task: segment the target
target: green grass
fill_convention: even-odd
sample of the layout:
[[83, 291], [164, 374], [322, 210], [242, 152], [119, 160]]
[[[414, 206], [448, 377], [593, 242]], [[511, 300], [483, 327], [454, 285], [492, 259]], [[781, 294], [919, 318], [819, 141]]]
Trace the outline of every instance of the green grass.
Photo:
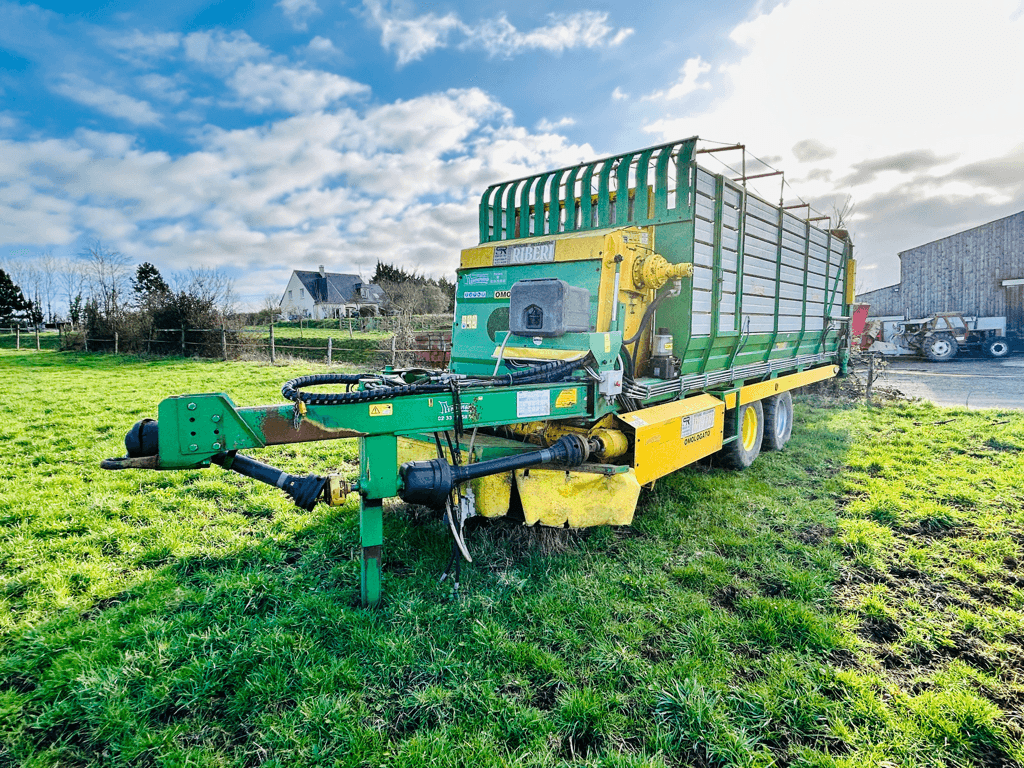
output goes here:
[[[15, 350], [20, 341], [20, 350], [35, 350], [35, 336], [34, 332], [22, 330], [19, 341], [18, 336], [5, 327], [0, 327], [0, 349]], [[40, 332], [40, 349], [45, 350], [59, 350], [60, 335], [55, 331]]]
[[[0, 473], [0, 766], [496, 765], [707, 766], [1009, 766], [1021, 764], [1024, 642], [1024, 493], [1021, 488], [1024, 415], [901, 404], [873, 410], [799, 399], [795, 434], [786, 452], [763, 456], [744, 474], [693, 466], [665, 479], [643, 497], [634, 527], [537, 538], [503, 522], [476, 525], [467, 537], [477, 563], [464, 570], [461, 598], [435, 580], [450, 547], [441, 524], [391, 507], [385, 521], [385, 603], [377, 612], [357, 608], [358, 540], [355, 507], [298, 511], [277, 492], [216, 469], [182, 473], [102, 472], [98, 460], [123, 453], [123, 432], [168, 394], [225, 390], [241, 405], [278, 401], [281, 381], [309, 368], [3, 352], [0, 367], [9, 385], [0, 399], [3, 464]], [[355, 470], [356, 446], [347, 441], [271, 449], [260, 454], [291, 471]]]

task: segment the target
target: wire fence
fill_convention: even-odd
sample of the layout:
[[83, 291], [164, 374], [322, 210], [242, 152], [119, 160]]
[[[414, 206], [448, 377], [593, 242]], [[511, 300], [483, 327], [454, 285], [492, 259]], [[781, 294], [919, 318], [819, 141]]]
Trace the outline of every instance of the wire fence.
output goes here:
[[55, 332], [16, 327], [0, 328], [0, 348], [48, 350], [73, 350], [97, 353], [200, 357], [227, 360], [268, 360], [274, 364], [280, 359], [299, 359], [322, 362], [326, 364], [346, 363], [401, 366], [416, 365], [443, 367], [448, 364], [451, 354], [451, 317], [443, 315], [399, 318], [354, 318], [330, 322], [331, 327], [324, 327], [323, 322], [312, 324], [286, 323], [277, 325], [237, 328], [151, 328], [141, 339], [137, 333], [125, 338], [115, 331], [111, 336], [90, 335], [87, 331], [60, 327]]

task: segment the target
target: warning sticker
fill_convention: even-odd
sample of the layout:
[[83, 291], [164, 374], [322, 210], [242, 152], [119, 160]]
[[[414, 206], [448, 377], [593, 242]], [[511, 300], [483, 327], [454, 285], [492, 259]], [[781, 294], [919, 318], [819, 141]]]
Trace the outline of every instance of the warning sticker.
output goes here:
[[476, 329], [478, 321], [478, 315], [463, 315], [461, 318], [461, 329]]
[[517, 418], [532, 418], [550, 415], [550, 397], [548, 389], [539, 391], [522, 391], [517, 393]]
[[556, 398], [555, 407], [560, 409], [574, 407], [577, 402], [577, 390], [573, 388], [571, 389], [565, 389], [560, 392]]
[[393, 404], [385, 403], [375, 403], [369, 405], [369, 416], [373, 417], [380, 416], [389, 416], [393, 415]]
[[609, 333], [604, 333], [604, 353], [610, 353], [611, 349], [611, 342]]
[[694, 414], [682, 417], [681, 432], [681, 437], [685, 438], [691, 435], [711, 429], [714, 425], [715, 409], [710, 409]]

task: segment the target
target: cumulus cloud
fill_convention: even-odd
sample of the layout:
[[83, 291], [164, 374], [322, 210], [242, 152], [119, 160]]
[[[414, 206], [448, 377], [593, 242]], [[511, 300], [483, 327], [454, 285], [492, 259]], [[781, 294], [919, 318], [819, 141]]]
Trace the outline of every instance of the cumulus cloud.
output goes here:
[[227, 83], [238, 95], [245, 109], [255, 112], [262, 112], [276, 109], [295, 113], [321, 109], [344, 97], [368, 93], [369, 87], [348, 78], [326, 72], [281, 66], [275, 64], [246, 62], [228, 78]]
[[156, 125], [160, 123], [160, 115], [152, 109], [148, 102], [136, 99], [108, 87], [99, 85], [79, 75], [66, 75], [50, 87], [51, 91], [110, 116], [128, 121], [136, 125]]
[[337, 51], [332, 41], [328, 38], [321, 36], [316, 36], [310, 40], [307, 47], [312, 52], [320, 54], [331, 53]]
[[441, 16], [432, 12], [415, 16], [406, 14], [381, 0], [363, 0], [365, 14], [369, 22], [381, 30], [381, 44], [387, 51], [394, 51], [399, 68], [421, 58], [434, 50], [447, 47], [453, 32], [461, 35], [460, 49], [480, 49], [492, 57], [508, 58], [530, 50], [544, 50], [555, 53], [574, 48], [614, 47], [623, 43], [634, 31], [630, 28], [615, 29], [608, 23], [608, 14], [604, 12], [586, 11], [570, 14], [549, 14], [549, 24], [522, 32], [510, 22], [505, 14], [473, 24], [465, 23], [455, 12]]
[[315, 0], [279, 0], [275, 5], [280, 8], [285, 16], [296, 30], [305, 31], [308, 25], [307, 23], [310, 18], [322, 12]]
[[402, 18], [386, 10], [381, 0], [364, 0], [364, 7], [371, 22], [381, 30], [381, 44], [386, 50], [395, 52], [399, 67], [421, 58], [435, 49], [447, 46], [447, 38], [452, 31], [462, 27], [462, 23], [453, 12], [441, 17], [432, 13], [425, 14], [412, 18]]
[[525, 32], [519, 30], [503, 15], [491, 20], [486, 20], [475, 26], [463, 26], [467, 38], [460, 44], [460, 48], [481, 48], [493, 57], [509, 57], [530, 50], [544, 50], [555, 53], [575, 48], [615, 47], [624, 42], [634, 31], [628, 28], [616, 30], [607, 23], [608, 14], [603, 12], [586, 11], [567, 15], [549, 14], [549, 24]]
[[[794, 171], [800, 163], [814, 164], [789, 194], [798, 194], [827, 212], [830, 199], [851, 194], [858, 208], [852, 225], [861, 260], [882, 265], [870, 279], [895, 281], [899, 277], [888, 266], [900, 250], [1024, 209], [1024, 186], [1013, 184], [1013, 167], [1020, 178], [1019, 100], [1011, 95], [1024, 91], [1024, 57], [1019, 56], [1024, 20], [1012, 0], [978, 0], [969, 6], [948, 2], [866, 0], [852, 5], [838, 0], [792, 0], [760, 6], [729, 34], [737, 53], [722, 51], [699, 81], [712, 85], [700, 109], [658, 101], [659, 112], [649, 112], [646, 129], [664, 140], [696, 134], [715, 139], [739, 139], [757, 156], [781, 155], [780, 168]], [[896, 189], [903, 202], [897, 206], [892, 192]], [[948, 219], [951, 208], [962, 212]], [[986, 187], [980, 176], [994, 181]]]
[[576, 120], [570, 117], [563, 117], [558, 120], [553, 122], [545, 118], [540, 120], [536, 125], [536, 130], [543, 132], [549, 132], [556, 131], [562, 128], [571, 126], [576, 124]]
[[712, 85], [708, 82], [700, 82], [700, 77], [711, 71], [711, 66], [699, 56], [687, 60], [680, 70], [679, 77], [676, 81], [666, 89], [655, 91], [645, 97], [646, 99], [666, 101], [680, 99], [696, 91], [709, 89]]
[[835, 148], [825, 146], [823, 143], [814, 139], [807, 139], [797, 142], [792, 148], [792, 152], [797, 161], [802, 162], [812, 162], [820, 160], [826, 160], [834, 157], [837, 153]]
[[591, 147], [571, 144], [555, 133], [536, 134], [516, 125], [510, 110], [479, 89], [457, 89], [389, 103], [298, 113], [255, 127], [228, 130], [209, 126], [196, 138], [198, 149], [179, 156], [140, 149], [129, 135], [82, 131], [64, 140], [0, 141], [0, 177], [17, 180], [0, 190], [0, 238], [44, 246], [69, 243], [80, 237], [103, 236], [135, 259], [176, 265], [199, 253], [206, 265], [243, 270], [238, 289], [256, 301], [271, 285], [277, 290], [292, 268], [332, 264], [347, 270], [371, 272], [379, 258], [432, 274], [451, 273], [461, 248], [476, 241], [476, 208], [481, 188], [496, 179], [517, 177], [536, 170], [573, 164], [596, 154]]

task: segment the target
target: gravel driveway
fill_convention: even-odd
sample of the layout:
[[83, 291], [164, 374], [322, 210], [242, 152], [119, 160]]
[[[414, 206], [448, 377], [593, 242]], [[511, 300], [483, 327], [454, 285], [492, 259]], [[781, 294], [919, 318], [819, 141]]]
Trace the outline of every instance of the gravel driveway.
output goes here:
[[917, 358], [887, 358], [888, 366], [878, 383], [882, 386], [892, 386], [909, 396], [925, 399], [944, 406], [966, 406], [972, 409], [979, 408], [1024, 409], [1024, 355], [1017, 353], [1003, 360], [994, 360], [987, 358], [962, 358], [946, 363], [933, 363]]

